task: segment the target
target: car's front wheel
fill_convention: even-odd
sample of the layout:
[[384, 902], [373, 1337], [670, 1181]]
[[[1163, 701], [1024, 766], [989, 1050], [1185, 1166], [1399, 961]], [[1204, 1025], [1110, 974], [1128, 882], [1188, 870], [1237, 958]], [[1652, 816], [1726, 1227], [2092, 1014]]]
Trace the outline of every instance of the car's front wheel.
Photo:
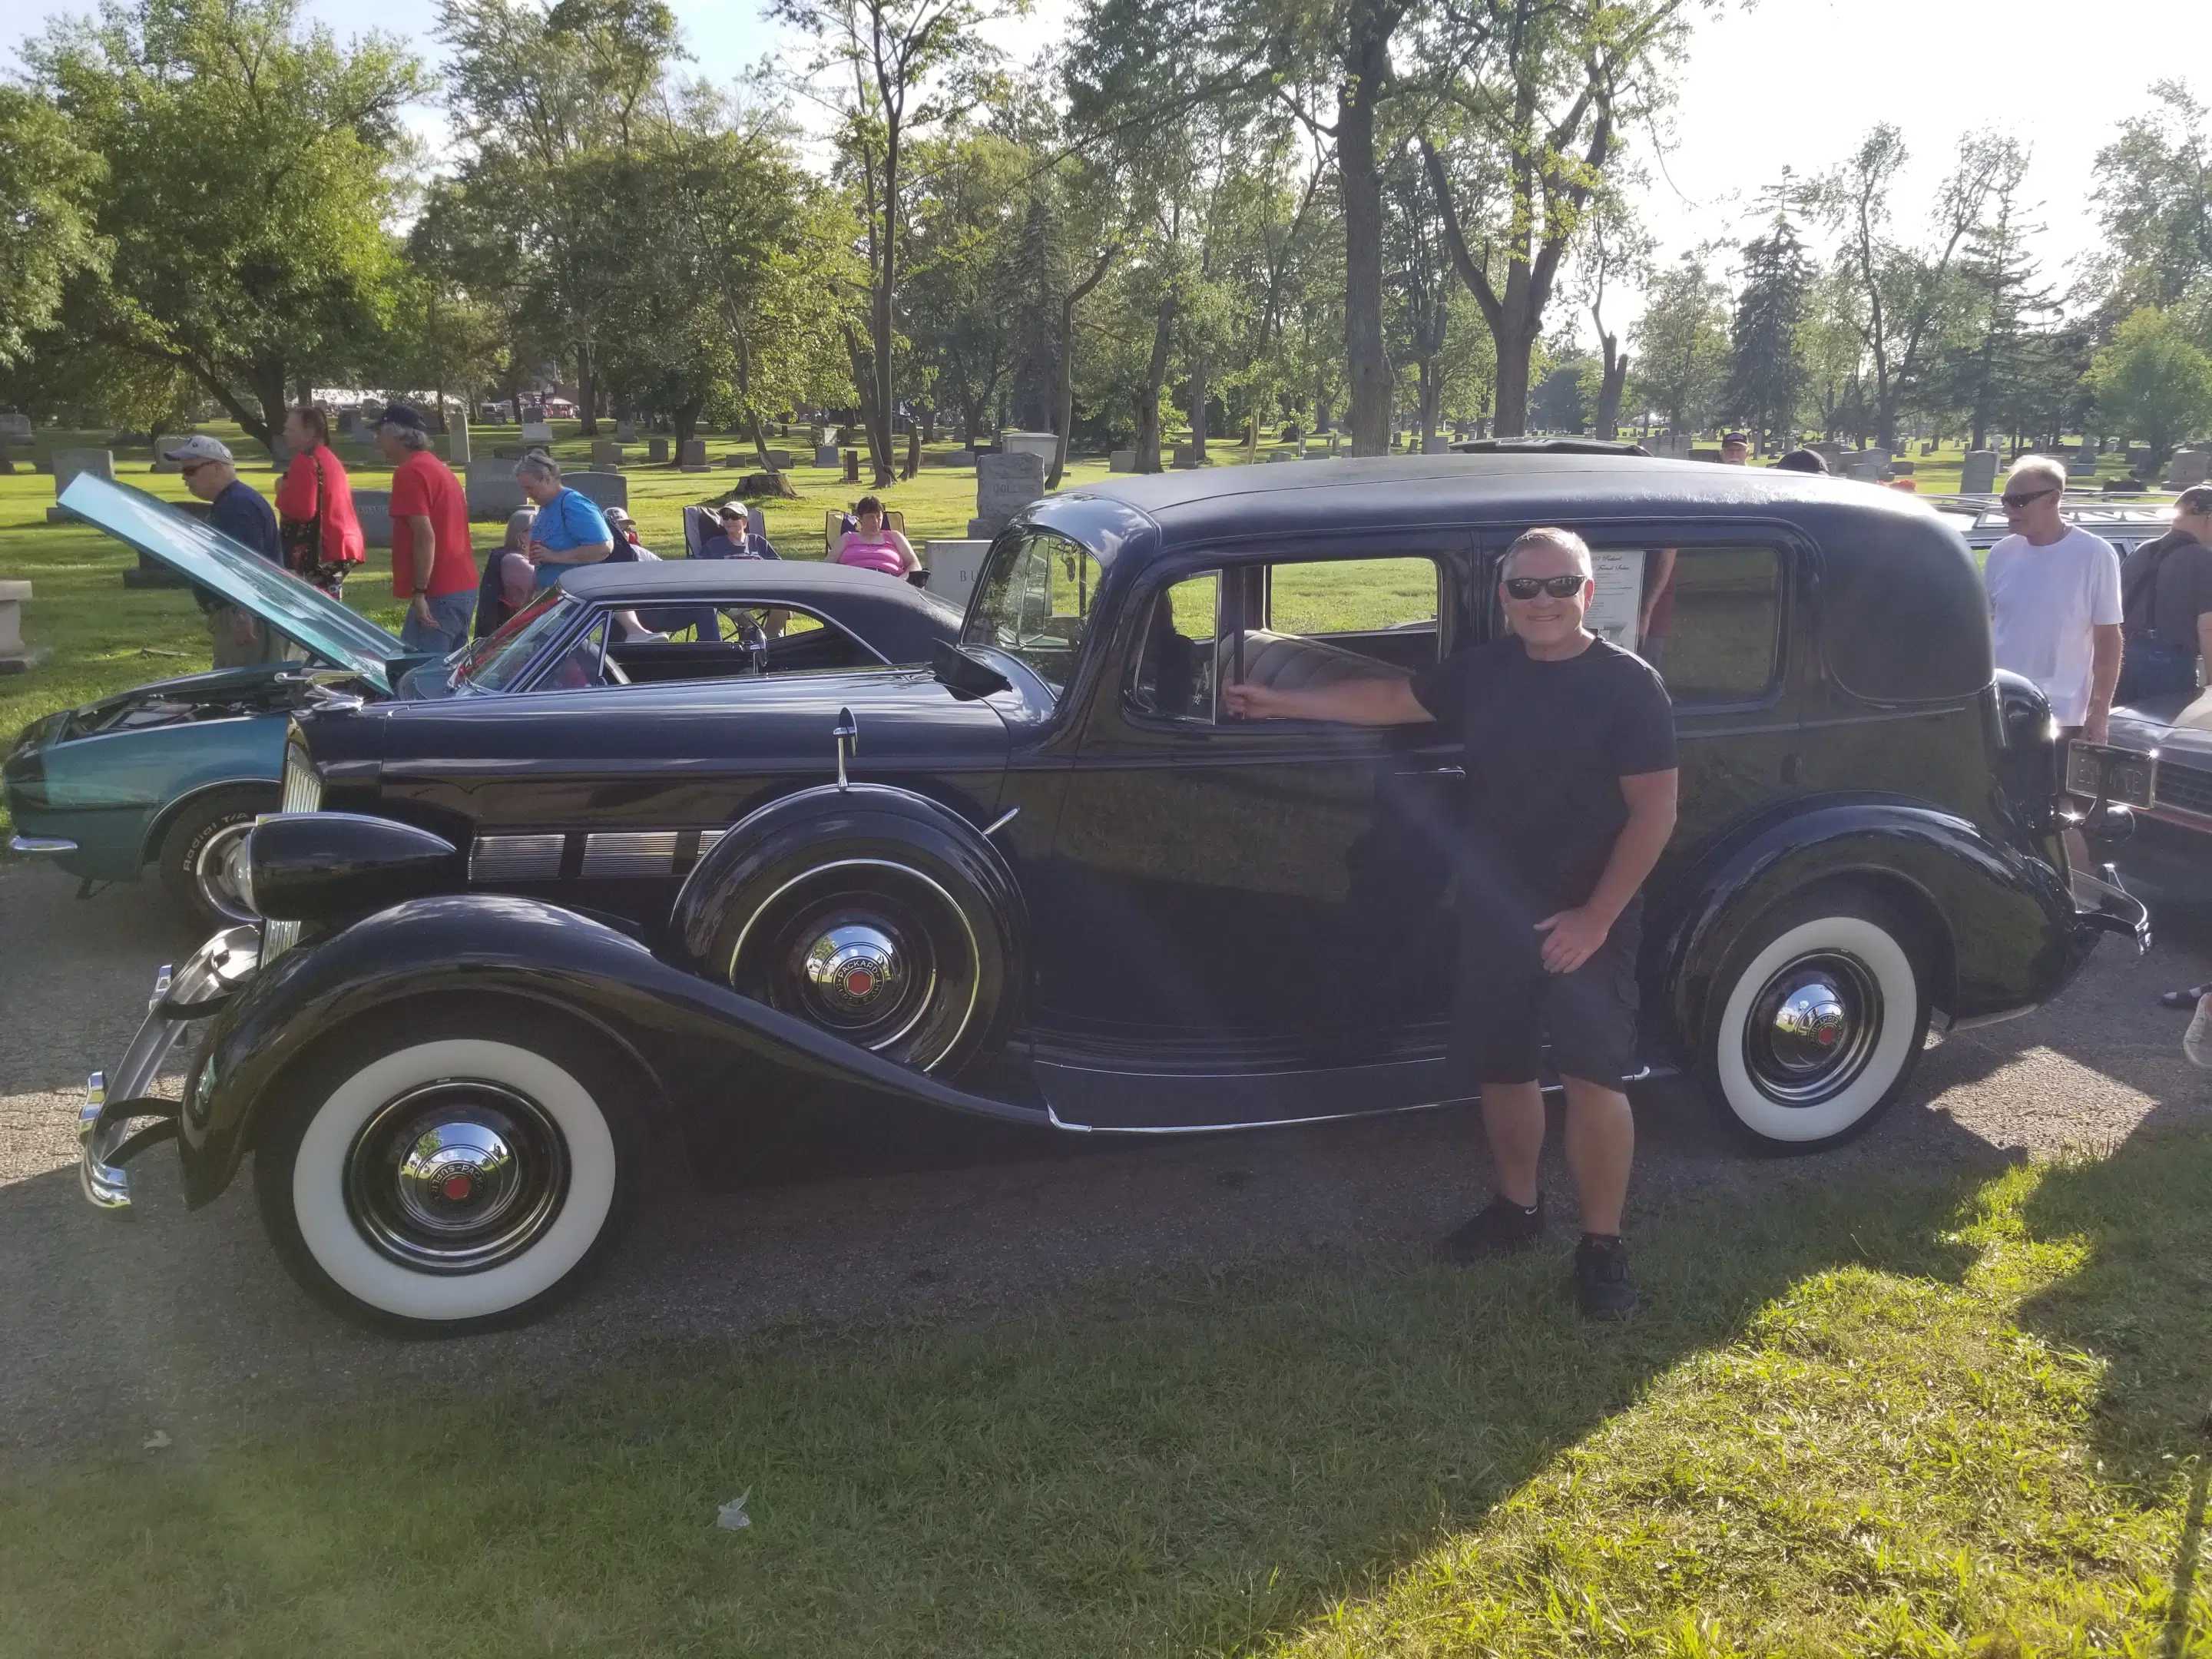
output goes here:
[[216, 789], [186, 804], [164, 830], [155, 858], [164, 886], [179, 910], [205, 929], [219, 930], [258, 920], [248, 901], [243, 878], [245, 842], [259, 815], [276, 811], [278, 804], [275, 790], [243, 787]]
[[628, 1078], [599, 1045], [538, 1015], [508, 1013], [472, 1021], [463, 1009], [420, 1021], [389, 1018], [336, 1042], [286, 1083], [283, 1103], [261, 1127], [254, 1178], [263, 1222], [289, 1272], [319, 1300], [353, 1322], [409, 1335], [453, 1334], [526, 1322], [572, 1293], [612, 1245], [629, 1212], [641, 1146]]
[[1737, 1128], [1761, 1143], [1793, 1151], [1817, 1151], [1862, 1132], [1899, 1097], [1924, 1043], [1930, 1012], [1929, 988], [1914, 932], [1874, 895], [1840, 888], [1802, 899], [1764, 917], [1729, 953], [1711, 999], [1700, 1066], [1709, 1087]]

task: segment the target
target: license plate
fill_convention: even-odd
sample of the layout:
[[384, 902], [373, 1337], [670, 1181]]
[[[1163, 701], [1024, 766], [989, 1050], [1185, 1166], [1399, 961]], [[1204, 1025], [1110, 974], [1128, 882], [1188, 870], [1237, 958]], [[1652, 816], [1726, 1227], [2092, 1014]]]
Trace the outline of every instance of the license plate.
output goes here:
[[2154, 805], [2156, 755], [2076, 740], [2069, 744], [2066, 775], [2068, 793], [2146, 810]]

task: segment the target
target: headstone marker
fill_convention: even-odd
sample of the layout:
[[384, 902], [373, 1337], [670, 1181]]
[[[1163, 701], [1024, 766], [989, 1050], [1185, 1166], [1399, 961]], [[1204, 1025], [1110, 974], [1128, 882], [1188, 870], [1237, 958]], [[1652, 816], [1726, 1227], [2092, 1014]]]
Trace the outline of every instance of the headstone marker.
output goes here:
[[618, 467], [623, 463], [625, 451], [621, 444], [609, 441], [597, 440], [592, 442], [591, 448], [591, 460], [594, 468], [609, 468]]
[[666, 437], [655, 436], [647, 439], [648, 459], [653, 463], [665, 465], [669, 461], [671, 453], [670, 441]]
[[514, 475], [514, 459], [496, 459], [489, 461], [472, 463], [466, 470], [465, 489], [470, 519], [475, 521], [503, 521], [524, 506], [527, 500]]
[[0, 441], [11, 442], [20, 445], [28, 445], [33, 439], [33, 428], [28, 417], [18, 411], [0, 412]]
[[[2212, 447], [2191, 447], [2176, 450], [2170, 462], [2168, 473], [2162, 487], [2172, 491], [2193, 488], [2206, 482], [2209, 470], [2212, 470]], [[58, 470], [59, 458], [58, 454], [57, 465]]]
[[978, 465], [976, 516], [969, 524], [969, 539], [990, 540], [1014, 514], [1044, 494], [1045, 460], [1042, 456], [1024, 451], [981, 456]]
[[964, 607], [977, 581], [991, 543], [983, 538], [939, 538], [927, 542], [921, 550], [923, 562], [930, 574], [926, 591], [933, 596]]
[[[76, 477], [88, 473], [104, 481], [112, 483], [114, 478], [112, 453], [105, 449], [64, 449], [53, 452], [52, 468], [57, 499]], [[46, 520], [51, 524], [70, 523], [76, 515], [58, 505], [46, 509]]]
[[549, 423], [543, 422], [526, 422], [520, 426], [520, 440], [526, 445], [550, 445], [554, 441], [552, 428]]
[[1966, 495], [1985, 495], [1994, 491], [1998, 455], [1992, 450], [1967, 451], [1962, 463], [1960, 492]]
[[628, 478], [618, 472], [592, 471], [563, 474], [562, 482], [586, 496], [601, 507], [628, 507]]
[[1421, 450], [1424, 454], [1443, 454], [1449, 453], [1449, 441], [1442, 435], [1431, 435], [1423, 441]]
[[1133, 449], [1113, 450], [1109, 454], [1109, 473], [1133, 473], [1136, 468], [1136, 452]]
[[793, 465], [793, 459], [790, 452], [781, 449], [770, 449], [766, 452], [769, 470], [779, 471], [788, 471]]
[[835, 443], [825, 443], [816, 446], [814, 453], [814, 465], [823, 468], [836, 468], [839, 464], [839, 452]]
[[858, 448], [846, 449], [842, 454], [843, 471], [842, 480], [845, 483], [858, 484], [860, 481], [860, 455]]
[[390, 490], [355, 489], [352, 492], [352, 500], [366, 545], [374, 548], [390, 548], [392, 544], [392, 526]]
[[636, 434], [635, 422], [628, 420], [618, 420], [616, 424], [615, 441], [626, 444], [635, 441]]
[[692, 439], [684, 442], [680, 451], [679, 469], [685, 471], [707, 471], [708, 465], [704, 440]]
[[1051, 432], [1007, 430], [1000, 434], [999, 448], [1001, 453], [1027, 453], [1036, 455], [1049, 464], [1057, 455], [1059, 441], [1057, 434]]
[[1200, 465], [1196, 445], [1178, 445], [1174, 447], [1172, 465], [1176, 470], [1194, 470]]
[[450, 466], [465, 469], [472, 460], [471, 438], [466, 407], [456, 410], [449, 426], [448, 444], [448, 459]]
[[0, 674], [26, 672], [31, 665], [30, 654], [24, 647], [20, 632], [20, 603], [33, 598], [33, 584], [27, 581], [0, 580]]

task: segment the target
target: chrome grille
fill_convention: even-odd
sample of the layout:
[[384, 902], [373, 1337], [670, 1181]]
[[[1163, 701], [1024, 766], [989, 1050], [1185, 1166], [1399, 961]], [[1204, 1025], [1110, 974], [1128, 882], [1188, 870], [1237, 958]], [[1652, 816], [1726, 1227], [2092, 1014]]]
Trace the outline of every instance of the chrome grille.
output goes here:
[[262, 925], [262, 943], [258, 961], [261, 969], [265, 969], [273, 960], [296, 945], [302, 924], [295, 921], [264, 921]]
[[2212, 769], [2178, 764], [2162, 756], [2156, 773], [2155, 791], [2157, 805], [2201, 814], [2212, 815]]
[[319, 811], [322, 796], [321, 780], [311, 762], [304, 744], [295, 736], [287, 742], [279, 811], [287, 813]]

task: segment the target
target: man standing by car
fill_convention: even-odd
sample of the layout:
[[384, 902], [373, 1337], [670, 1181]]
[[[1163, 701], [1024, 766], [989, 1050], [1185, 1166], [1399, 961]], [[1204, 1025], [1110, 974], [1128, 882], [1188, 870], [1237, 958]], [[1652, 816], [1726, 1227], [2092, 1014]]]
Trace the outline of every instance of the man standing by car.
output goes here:
[[[165, 459], [178, 464], [188, 491], [209, 505], [208, 525], [282, 569], [285, 564], [281, 532], [270, 503], [237, 476], [233, 453], [219, 440], [198, 434], [164, 452]], [[213, 666], [222, 668], [285, 660], [291, 653], [290, 644], [248, 611], [203, 593], [199, 599], [210, 629]]]
[[376, 446], [394, 466], [391, 504], [394, 594], [410, 602], [399, 637], [409, 650], [447, 656], [468, 642], [479, 580], [471, 542], [465, 492], [452, 470], [431, 451], [432, 437], [421, 413], [404, 403], [393, 403], [381, 413], [376, 430]]
[[2212, 659], [2212, 485], [2199, 485], [2177, 496], [2173, 525], [2167, 533], [2130, 553], [2122, 568], [2124, 659], [2116, 700], [2124, 705], [2166, 693], [2194, 693], [2198, 688], [2200, 659]]
[[1464, 742], [1471, 812], [1456, 883], [1461, 942], [1449, 1055], [1453, 1094], [1479, 1093], [1499, 1188], [1491, 1203], [1439, 1244], [1442, 1257], [1460, 1262], [1533, 1249], [1545, 1229], [1536, 1170], [1547, 1127], [1538, 1072], [1544, 1042], [1567, 1092], [1565, 1150], [1584, 1227], [1576, 1261], [1579, 1304], [1590, 1318], [1626, 1318], [1636, 1305], [1620, 1230], [1635, 1133], [1623, 1082], [1633, 1062], [1642, 887], [1674, 828], [1678, 776], [1670, 702], [1658, 675], [1642, 660], [1591, 634], [1583, 624], [1595, 586], [1589, 547], [1572, 532], [1547, 526], [1525, 532], [1504, 553], [1499, 588], [1509, 636], [1462, 649], [1410, 680], [1370, 678], [1298, 691], [1236, 684], [1224, 693], [1231, 713], [1248, 718], [1318, 719], [1380, 726], [1437, 720], [1455, 728]]
[[[2066, 522], [2061, 513], [2067, 475], [2062, 463], [2046, 457], [2029, 456], [2015, 464], [2000, 498], [2011, 533], [1992, 547], [1984, 567], [1996, 665], [2033, 680], [2045, 695], [2061, 732], [2058, 746], [2062, 782], [2068, 746], [2077, 738], [2099, 744], [2108, 742], [2110, 714], [2123, 652], [2119, 561], [2111, 544]], [[2069, 856], [2077, 866], [2089, 863], [2087, 845], [2076, 830], [2066, 835]]]

